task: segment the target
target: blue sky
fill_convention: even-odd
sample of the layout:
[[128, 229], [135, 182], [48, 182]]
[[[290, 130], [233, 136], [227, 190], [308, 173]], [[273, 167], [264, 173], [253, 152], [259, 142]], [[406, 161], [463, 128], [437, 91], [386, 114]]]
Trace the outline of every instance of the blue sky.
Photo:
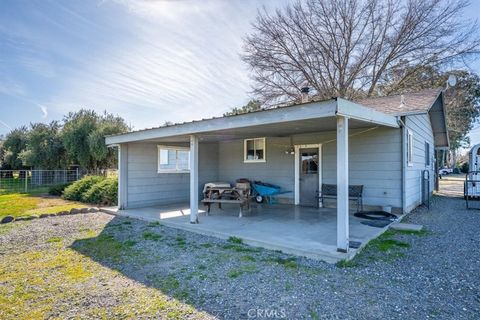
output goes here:
[[[251, 23], [258, 9], [264, 6], [269, 10], [282, 6], [291, 0], [190, 0], [168, 1], [114, 0], [50, 1], [0, 0], [0, 134], [5, 134], [12, 128], [31, 122], [48, 122], [83, 107], [120, 114], [136, 129], [161, 125], [166, 121], [178, 122], [220, 115], [228, 109], [245, 104], [249, 99], [250, 81], [247, 68], [240, 59], [243, 35], [251, 31]], [[468, 18], [480, 18], [480, 1], [474, 1], [473, 7], [464, 14]], [[480, 143], [480, 129], [476, 129], [472, 137], [473, 142]]]

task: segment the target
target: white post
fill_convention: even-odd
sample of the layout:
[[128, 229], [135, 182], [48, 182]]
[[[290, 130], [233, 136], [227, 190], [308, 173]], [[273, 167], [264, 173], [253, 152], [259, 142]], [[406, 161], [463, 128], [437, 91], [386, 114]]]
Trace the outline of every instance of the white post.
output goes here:
[[199, 190], [198, 189], [198, 147], [199, 149], [198, 142], [198, 137], [191, 134], [190, 139], [190, 223], [194, 224], [198, 222], [198, 194]]
[[348, 156], [349, 153], [348, 148], [348, 118], [341, 116], [337, 116], [337, 251], [342, 252], [348, 252], [349, 244], [349, 204], [348, 193], [349, 179]]
[[127, 208], [128, 200], [127, 184], [128, 172], [128, 144], [122, 144], [118, 146], [118, 208], [121, 210]]
[[299, 206], [300, 202], [300, 194], [299, 196], [300, 190], [300, 181], [299, 183], [300, 175], [300, 146], [297, 145], [293, 148], [295, 149], [294, 160], [295, 161], [294, 165], [295, 171], [294, 176], [295, 174], [294, 187], [294, 192], [295, 190], [294, 197], [294, 204]]

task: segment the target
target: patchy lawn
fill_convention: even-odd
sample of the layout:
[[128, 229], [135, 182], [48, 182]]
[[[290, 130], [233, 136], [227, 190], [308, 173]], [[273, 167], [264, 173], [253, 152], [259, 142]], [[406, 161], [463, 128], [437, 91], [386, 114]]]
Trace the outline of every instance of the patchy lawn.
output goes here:
[[[153, 318], [160, 316], [167, 319], [208, 318], [208, 316], [146, 284], [141, 284], [122, 275], [121, 270], [103, 265], [107, 262], [120, 265], [137, 262], [143, 264], [149, 259], [144, 252], [135, 248], [136, 242], [117, 238], [101, 229], [112, 217], [102, 214], [96, 216], [90, 214], [74, 216], [43, 219], [23, 222], [18, 222], [0, 226], [0, 319], [27, 319], [66, 318], [72, 317], [108, 319], [112, 318], [133, 319], [140, 317]], [[16, 238], [15, 244], [8, 248], [4, 241], [10, 237]], [[120, 231], [123, 224], [109, 226], [110, 229]], [[167, 283], [166, 286], [177, 286]]]
[[478, 276], [480, 249], [477, 245], [480, 214], [463, 209], [464, 203], [459, 199], [435, 197], [430, 211], [419, 209], [407, 219], [409, 223], [423, 223], [428, 231], [419, 233], [390, 231], [370, 243], [354, 260], [334, 265], [244, 245], [241, 238], [222, 240], [165, 227], [158, 224], [99, 213], [53, 217], [0, 225], [0, 319], [86, 318], [113, 319], [161, 318], [166, 319], [207, 319], [212, 318], [245, 319], [253, 315], [259, 318], [266, 314], [292, 319], [417, 319], [438, 318], [475, 319], [480, 312], [480, 280]]
[[85, 207], [87, 205], [77, 202], [67, 201], [60, 198], [42, 194], [34, 194], [15, 193], [11, 194], [6, 194], [0, 195], [0, 218], [9, 215], [15, 217], [36, 215], [44, 213], [54, 213], [67, 210], [67, 211], [73, 208]]
[[417, 231], [386, 230], [383, 234], [369, 242], [362, 252], [356, 256], [351, 260], [347, 261], [343, 260], [338, 262], [336, 265], [341, 268], [357, 267], [362, 264], [365, 266], [376, 260], [387, 262], [391, 262], [399, 258], [404, 257], [406, 253], [411, 246], [410, 243], [406, 242], [405, 236], [411, 239], [415, 239], [417, 237], [425, 236], [429, 233], [425, 230]]

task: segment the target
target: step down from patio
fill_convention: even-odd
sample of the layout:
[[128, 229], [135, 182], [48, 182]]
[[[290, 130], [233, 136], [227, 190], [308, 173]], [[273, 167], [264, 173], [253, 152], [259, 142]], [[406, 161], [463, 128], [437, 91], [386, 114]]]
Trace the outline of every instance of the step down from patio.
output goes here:
[[413, 224], [406, 223], [402, 223], [398, 222], [399, 223], [394, 223], [390, 225], [390, 229], [404, 231], [414, 231], [418, 232], [422, 231], [423, 227], [423, 225]]
[[360, 248], [362, 244], [361, 242], [357, 241], [349, 241], [349, 248], [356, 249]]

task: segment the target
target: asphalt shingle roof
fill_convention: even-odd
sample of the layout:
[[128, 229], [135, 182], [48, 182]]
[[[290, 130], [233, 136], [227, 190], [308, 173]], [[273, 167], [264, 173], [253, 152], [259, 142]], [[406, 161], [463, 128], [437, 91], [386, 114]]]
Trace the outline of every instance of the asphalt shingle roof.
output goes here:
[[382, 97], [367, 98], [356, 101], [356, 102], [365, 106], [376, 110], [377, 111], [396, 116], [421, 112], [427, 112], [436, 100], [442, 89], [429, 89], [416, 92], [407, 93]]

